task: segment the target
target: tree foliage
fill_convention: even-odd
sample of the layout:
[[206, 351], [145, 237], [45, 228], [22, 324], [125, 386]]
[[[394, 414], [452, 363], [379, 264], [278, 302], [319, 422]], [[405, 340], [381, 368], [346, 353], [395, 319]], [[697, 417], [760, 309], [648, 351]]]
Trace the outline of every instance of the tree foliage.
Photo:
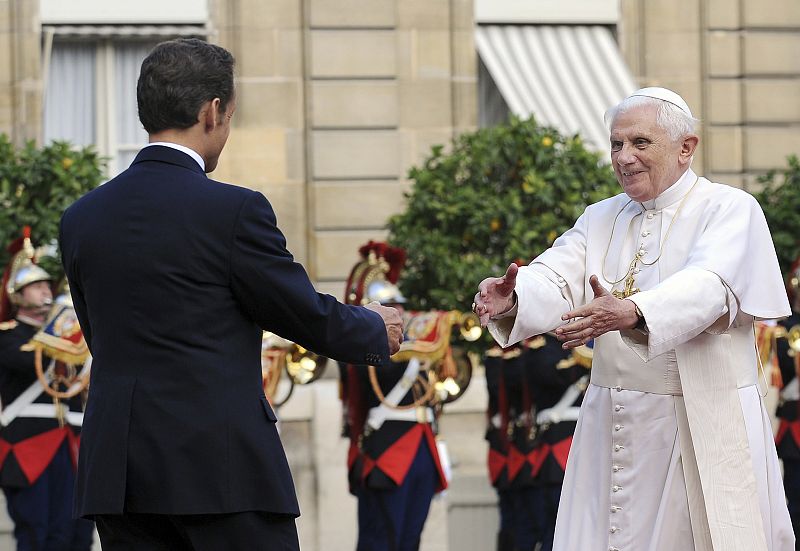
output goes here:
[[556, 237], [571, 227], [586, 206], [621, 192], [610, 167], [602, 163], [599, 155], [586, 149], [578, 136], [565, 137], [553, 128], [540, 126], [533, 119], [523, 120], [513, 118], [506, 124], [463, 134], [455, 139], [450, 152], [436, 145], [423, 165], [410, 170], [413, 187], [406, 195], [407, 209], [389, 220], [390, 244], [407, 249], [407, 263], [400, 279], [401, 289], [412, 307], [419, 309], [454, 309], [468, 311], [478, 283], [489, 275], [501, 275], [510, 262], [517, 260], [528, 262], [548, 247]]
[[754, 194], [763, 209], [772, 234], [782, 272], [786, 274], [795, 260], [800, 256], [800, 161], [795, 154], [788, 158], [788, 167], [782, 170], [773, 170], [757, 180], [764, 185], [762, 191]]
[[[39, 149], [32, 141], [21, 148], [16, 148], [5, 135], [0, 135], [0, 206], [4, 215], [0, 218], [0, 261], [4, 267], [10, 260], [6, 248], [9, 243], [20, 236], [23, 226], [30, 225], [33, 244], [38, 246], [53, 244], [57, 241], [60, 217], [64, 210], [78, 198], [98, 185], [103, 179], [103, 161], [91, 147], [76, 149], [65, 142], [54, 142]], [[42, 266], [57, 278], [61, 273], [60, 261], [56, 258], [42, 259]]]

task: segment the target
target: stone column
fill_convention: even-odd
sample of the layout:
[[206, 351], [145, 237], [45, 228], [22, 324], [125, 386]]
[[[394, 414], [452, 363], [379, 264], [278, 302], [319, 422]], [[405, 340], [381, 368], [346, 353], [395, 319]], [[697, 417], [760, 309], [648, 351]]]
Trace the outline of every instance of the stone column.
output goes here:
[[41, 26], [39, 20], [39, 0], [0, 0], [0, 132], [7, 133], [15, 144], [21, 145], [28, 140], [41, 138], [42, 116], [42, 84], [40, 43], [41, 39]]
[[276, 211], [279, 226], [286, 236], [289, 249], [302, 264], [308, 261], [308, 251], [306, 233], [308, 218], [306, 199], [305, 106], [303, 0], [212, 0], [210, 6], [213, 31], [211, 40], [230, 50], [236, 58], [237, 111], [233, 119], [231, 136], [213, 178], [263, 191]]

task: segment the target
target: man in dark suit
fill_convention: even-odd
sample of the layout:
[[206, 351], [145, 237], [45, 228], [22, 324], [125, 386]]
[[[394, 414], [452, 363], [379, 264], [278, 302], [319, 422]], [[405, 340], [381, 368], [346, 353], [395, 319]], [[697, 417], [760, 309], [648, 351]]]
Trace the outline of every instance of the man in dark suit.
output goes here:
[[146, 550], [299, 549], [294, 519], [299, 513], [292, 478], [275, 425], [276, 418], [261, 388], [260, 345], [264, 328], [317, 352], [345, 362], [385, 365], [402, 340], [401, 318], [396, 310], [376, 305], [350, 307], [314, 290], [306, 273], [287, 250], [271, 206], [261, 193], [209, 180], [203, 173], [213, 171], [228, 137], [234, 108], [233, 57], [225, 49], [193, 39], [159, 44], [143, 62], [137, 90], [140, 120], [151, 138], [127, 171], [80, 199], [65, 212], [61, 224], [62, 258], [81, 325], [94, 358], [89, 399], [84, 419], [76, 493], [75, 514], [95, 518], [104, 550], [127, 549]]

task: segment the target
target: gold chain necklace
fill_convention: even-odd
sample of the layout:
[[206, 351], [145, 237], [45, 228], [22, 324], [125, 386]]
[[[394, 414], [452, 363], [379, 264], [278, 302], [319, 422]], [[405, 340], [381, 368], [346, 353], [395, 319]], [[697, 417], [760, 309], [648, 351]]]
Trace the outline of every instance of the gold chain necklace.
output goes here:
[[643, 260], [645, 252], [641, 248], [635, 253], [626, 273], [622, 277], [615, 281], [609, 280], [605, 274], [605, 266], [607, 257], [613, 237], [614, 231], [618, 218], [625, 209], [633, 201], [630, 200], [622, 207], [615, 217], [612, 226], [611, 235], [602, 261], [601, 272], [603, 279], [613, 287], [624, 280], [625, 284], [623, 290], [615, 290], [611, 292], [615, 297], [624, 299], [640, 291], [635, 286], [635, 275], [638, 263], [644, 266], [651, 266], [657, 263], [661, 257], [675, 221], [678, 217], [686, 200], [700, 180], [698, 175], [695, 181], [680, 203], [671, 221], [665, 234], [664, 238], [661, 242], [658, 256], [652, 261], [648, 263]]

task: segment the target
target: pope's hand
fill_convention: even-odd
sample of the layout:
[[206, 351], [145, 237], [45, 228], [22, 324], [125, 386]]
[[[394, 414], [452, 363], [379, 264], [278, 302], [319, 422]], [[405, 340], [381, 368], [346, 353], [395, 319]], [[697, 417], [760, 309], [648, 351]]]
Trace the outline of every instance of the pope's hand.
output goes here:
[[566, 313], [561, 317], [563, 321], [573, 320], [556, 329], [556, 337], [565, 344], [561, 346], [566, 349], [575, 348], [610, 331], [630, 329], [634, 328], [638, 321], [635, 304], [630, 300], [616, 298], [600, 284], [596, 275], [592, 275], [589, 280], [594, 292], [594, 298], [590, 303]]
[[482, 327], [486, 327], [492, 317], [505, 313], [513, 307], [515, 303], [514, 291], [518, 269], [517, 264], [511, 263], [503, 277], [490, 277], [483, 280], [479, 285], [479, 290], [474, 299], [473, 312], [479, 316]]

